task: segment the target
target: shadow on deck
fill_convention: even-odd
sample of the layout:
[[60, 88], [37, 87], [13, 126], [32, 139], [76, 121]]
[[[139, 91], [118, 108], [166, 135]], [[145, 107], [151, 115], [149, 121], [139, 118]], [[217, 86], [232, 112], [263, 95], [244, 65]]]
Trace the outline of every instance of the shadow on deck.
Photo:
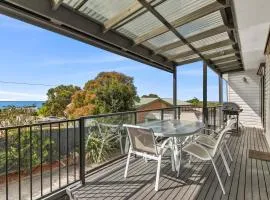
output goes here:
[[231, 171], [231, 177], [227, 176], [225, 168], [219, 157], [216, 161], [222, 180], [225, 186], [226, 195], [223, 195], [218, 183], [214, 170], [210, 162], [193, 161], [190, 166], [187, 162], [181, 168], [180, 178], [176, 178], [176, 173], [172, 172], [169, 159], [164, 158], [162, 166], [162, 174], [160, 180], [159, 189], [158, 193], [154, 191], [154, 186], [156, 167], [156, 161], [144, 162], [143, 159], [133, 158], [130, 166], [128, 178], [125, 180], [123, 177], [126, 160], [125, 158], [117, 161], [101, 169], [90, 174], [86, 180], [86, 185], [73, 192], [78, 200], [89, 199], [182, 199], [255, 199], [270, 199], [270, 162], [252, 159], [248, 158], [248, 149], [270, 152], [264, 136], [261, 130], [253, 128], [246, 128], [239, 134], [232, 134], [229, 139], [228, 144], [233, 156], [234, 161], [229, 163]]

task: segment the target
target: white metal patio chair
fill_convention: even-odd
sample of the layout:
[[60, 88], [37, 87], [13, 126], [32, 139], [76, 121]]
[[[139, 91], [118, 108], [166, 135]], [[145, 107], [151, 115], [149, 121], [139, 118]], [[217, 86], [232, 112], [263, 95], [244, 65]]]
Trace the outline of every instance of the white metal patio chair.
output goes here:
[[[217, 139], [218, 135], [222, 132], [222, 130], [226, 128], [228, 132], [230, 130], [231, 130], [234, 123], [236, 123], [232, 120], [230, 120], [225, 127], [224, 127], [217, 131], [212, 129], [205, 129], [207, 128], [203, 129], [211, 132], [210, 133], [209, 135], [205, 134], [200, 134], [195, 138], [195, 142], [196, 142], [209, 148], [214, 148], [218, 141]], [[226, 140], [223, 140], [224, 145], [231, 161], [233, 161], [233, 159], [231, 155], [231, 153], [228, 147]]]
[[[104, 123], [99, 123], [99, 122], [95, 120], [91, 120], [91, 126], [95, 126], [96, 127], [98, 132], [97, 133], [98, 135], [101, 139], [101, 146], [99, 152], [98, 159], [96, 160], [100, 161], [101, 157], [105, 142], [108, 142], [112, 140], [117, 139], [119, 142], [121, 154], [125, 153], [123, 151], [122, 137], [121, 130], [122, 127], [121, 122], [119, 125]], [[93, 133], [89, 133], [88, 137], [85, 144], [88, 145], [88, 143], [91, 139]], [[109, 133], [104, 130], [107, 129], [109, 130]]]
[[159, 163], [157, 165], [156, 178], [155, 187], [155, 191], [158, 191], [161, 163], [162, 157], [166, 151], [170, 148], [169, 141], [170, 143], [171, 138], [168, 138], [164, 140], [160, 146], [157, 144], [155, 138], [153, 130], [141, 127], [140, 126], [128, 125], [125, 124], [124, 127], [126, 127], [130, 141], [130, 148], [128, 154], [126, 166], [124, 175], [125, 179], [127, 177], [129, 165], [131, 154], [137, 155], [147, 159], [155, 160]]
[[230, 129], [226, 127], [220, 132], [220, 133], [216, 142], [215, 143], [214, 148], [209, 148], [195, 142], [192, 142], [184, 147], [183, 148], [182, 150], [187, 153], [197, 158], [202, 160], [207, 161], [211, 160], [220, 185], [223, 192], [223, 194], [225, 194], [225, 190], [216, 166], [214, 159], [215, 159], [219, 156], [219, 152], [220, 154], [224, 163], [224, 164], [229, 176], [230, 176], [230, 170], [227, 162], [223, 153], [222, 148], [224, 144], [224, 138], [226, 134], [226, 132]]

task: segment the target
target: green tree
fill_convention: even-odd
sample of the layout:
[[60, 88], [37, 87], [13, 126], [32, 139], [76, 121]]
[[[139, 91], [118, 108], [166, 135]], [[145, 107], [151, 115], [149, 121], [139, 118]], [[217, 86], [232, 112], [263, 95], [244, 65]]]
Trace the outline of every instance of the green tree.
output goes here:
[[70, 85], [61, 85], [54, 88], [49, 89], [47, 93], [48, 100], [46, 101], [40, 109], [39, 112], [40, 115], [47, 116], [51, 115], [56, 116], [65, 116], [65, 112], [64, 112], [66, 108], [71, 102], [71, 98], [74, 93], [80, 90], [80, 88], [76, 86]]
[[87, 82], [82, 90], [77, 92], [73, 95], [71, 104], [66, 110], [70, 117], [78, 117], [84, 115], [96, 114], [105, 113], [109, 113], [125, 111], [134, 109], [135, 101], [139, 101], [138, 100], [137, 92], [133, 82], [133, 78], [117, 72], [100, 72], [94, 80], [91, 80]]
[[188, 102], [195, 106], [199, 106], [200, 104], [200, 100], [197, 98], [195, 97], [192, 99], [186, 101]]
[[143, 95], [142, 98], [158, 98], [160, 97], [156, 94], [153, 94], [151, 93], [147, 95]]

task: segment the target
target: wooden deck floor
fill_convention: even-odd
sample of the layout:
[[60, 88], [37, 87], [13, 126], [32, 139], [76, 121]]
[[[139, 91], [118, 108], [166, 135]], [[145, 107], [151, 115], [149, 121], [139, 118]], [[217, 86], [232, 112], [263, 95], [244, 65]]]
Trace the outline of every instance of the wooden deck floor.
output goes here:
[[234, 161], [230, 163], [231, 175], [229, 178], [219, 156], [216, 162], [224, 184], [225, 185], [226, 195], [223, 195], [214, 172], [214, 170], [210, 162], [193, 161], [190, 166], [187, 162], [181, 169], [181, 175], [177, 179], [175, 172], [171, 172], [171, 167], [168, 159], [164, 160], [162, 168], [162, 176], [160, 179], [160, 190], [157, 192], [154, 191], [154, 186], [156, 167], [156, 162], [152, 161], [147, 163], [140, 159], [133, 159], [130, 165], [129, 176], [125, 181], [123, 177], [126, 159], [125, 158], [111, 164], [98, 171], [94, 172], [87, 177], [86, 185], [78, 189], [74, 193], [79, 200], [92, 199], [154, 199], [218, 199], [243, 199], [247, 200], [252, 199], [256, 200], [260, 199], [265, 200], [270, 199], [270, 162], [252, 159], [248, 158], [248, 150], [251, 149], [270, 152], [265, 139], [263, 135], [259, 129], [251, 128], [245, 128], [240, 135], [233, 135], [229, 138], [228, 143], [232, 153]]

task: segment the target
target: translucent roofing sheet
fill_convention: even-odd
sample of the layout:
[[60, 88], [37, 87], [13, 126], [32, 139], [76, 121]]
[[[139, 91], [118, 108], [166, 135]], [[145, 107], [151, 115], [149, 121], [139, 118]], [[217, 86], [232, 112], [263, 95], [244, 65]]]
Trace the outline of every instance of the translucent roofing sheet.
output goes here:
[[210, 59], [214, 62], [216, 60], [217, 60], [229, 57], [234, 56], [235, 56], [235, 53], [230, 54], [226, 55], [225, 55], [213, 58]]
[[181, 62], [193, 59], [198, 58], [200, 57], [196, 54], [195, 54], [193, 55], [192, 55], [185, 57], [177, 59], [176, 62]]
[[167, 32], [161, 35], [147, 41], [148, 42], [152, 44], [154, 46], [158, 48], [159, 47], [175, 42], [180, 40], [175, 34], [170, 31], [168, 32]]
[[63, 3], [73, 8], [75, 8], [83, 2], [83, 0], [64, 0]]
[[107, 0], [88, 0], [79, 10], [79, 11], [93, 19], [94, 19], [99, 22], [102, 23], [118, 14], [119, 12], [126, 9], [131, 6], [134, 1], [135, 0], [123, 0], [119, 1]]
[[188, 51], [192, 51], [191, 50], [187, 45], [184, 45], [177, 48], [173, 49], [172, 49], [163, 53], [163, 55], [168, 56], [172, 56], [183, 53]]
[[117, 31], [121, 33], [130, 38], [134, 39], [150, 32], [153, 30], [163, 26], [163, 25], [152, 13], [148, 12], [147, 12], [142, 15], [136, 18], [130, 22], [117, 29]]
[[168, 0], [156, 7], [156, 9], [163, 17], [167, 19], [167, 21], [171, 22], [189, 14], [201, 8], [210, 4], [211, 3], [215, 2], [215, 0]]
[[[223, 62], [218, 62], [217, 65], [221, 64], [225, 64], [225, 63], [238, 61], [238, 59], [236, 56], [235, 58], [227, 60], [221, 61]], [[219, 59], [220, 59], [220, 58], [219, 57]], [[215, 62], [214, 61], [214, 63], [215, 63]]]
[[207, 55], [215, 53], [217, 53], [227, 50], [233, 49], [231, 44], [230, 46], [229, 44], [229, 46], [222, 47], [213, 49], [208, 51], [202, 52], [203, 55]]
[[216, 11], [216, 12], [210, 14], [198, 19], [177, 28], [177, 30], [178, 32], [185, 37], [189, 37], [196, 34], [209, 30], [215, 28], [224, 24], [223, 21], [220, 11]]
[[212, 44], [225, 40], [229, 39], [228, 33], [226, 32], [222, 33], [206, 38], [192, 43], [191, 43], [195, 48], [199, 48], [204, 46]]

